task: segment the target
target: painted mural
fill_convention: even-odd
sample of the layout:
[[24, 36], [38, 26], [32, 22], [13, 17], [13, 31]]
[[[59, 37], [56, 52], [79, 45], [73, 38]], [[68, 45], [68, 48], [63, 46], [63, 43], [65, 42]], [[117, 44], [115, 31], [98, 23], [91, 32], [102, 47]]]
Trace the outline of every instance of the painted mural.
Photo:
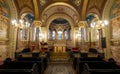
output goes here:
[[118, 62], [120, 62], [120, 0], [115, 0], [115, 2], [112, 7], [111, 10], [111, 17], [110, 15], [111, 23], [111, 30], [112, 34], [111, 32], [112, 36], [111, 43], [111, 48], [110, 46], [111, 50], [111, 53], [113, 58]]
[[5, 59], [6, 58], [8, 53], [7, 54], [8, 44], [7, 40], [8, 42], [8, 34], [9, 20], [9, 16], [10, 18], [9, 13], [9, 8], [5, 1], [7, 0], [0, 0], [0, 61]]
[[111, 9], [111, 14], [110, 19], [111, 17], [111, 22], [112, 34], [112, 38], [115, 39], [119, 39], [120, 37], [120, 0], [116, 0], [114, 4]]
[[5, 2], [5, 0], [0, 0], [0, 40], [4, 40], [8, 38], [8, 34], [7, 36], [8, 32], [8, 31], [9, 17], [9, 12], [8, 8], [9, 8]]

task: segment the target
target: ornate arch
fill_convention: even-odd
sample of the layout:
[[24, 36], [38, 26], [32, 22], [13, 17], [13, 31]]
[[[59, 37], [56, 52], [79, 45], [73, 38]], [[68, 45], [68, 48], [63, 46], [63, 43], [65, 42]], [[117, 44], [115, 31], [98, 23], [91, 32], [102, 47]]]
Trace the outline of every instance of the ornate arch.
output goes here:
[[114, 0], [107, 0], [106, 4], [103, 11], [102, 18], [103, 19], [109, 19], [110, 17], [110, 12], [111, 8], [114, 3]]
[[46, 23], [47, 30], [48, 29], [50, 24], [54, 19], [59, 18], [63, 18], [67, 20], [70, 24], [71, 28], [73, 28], [75, 23], [73, 23], [73, 21], [71, 17], [65, 14], [55, 14], [50, 17], [48, 19]]
[[94, 7], [90, 9], [87, 13], [88, 14], [92, 14], [90, 13], [95, 14], [96, 14], [100, 19], [101, 17], [100, 13], [97, 7]]
[[21, 11], [19, 16], [21, 16], [26, 13], [31, 13], [33, 16], [34, 12], [28, 7], [24, 7]]
[[[109, 24], [106, 29], [106, 35], [107, 33], [106, 39], [107, 49], [105, 49], [105, 58], [109, 58], [113, 57], [111, 52], [110, 43], [111, 35], [110, 28], [110, 24]], [[110, 12], [111, 8], [114, 3], [114, 0], [107, 0], [106, 4], [103, 11], [102, 18], [104, 20], [108, 19], [106, 20], [110, 21]]]
[[[70, 5], [66, 3], [61, 2], [57, 3], [59, 2], [52, 4], [45, 8], [45, 9], [42, 13], [41, 15], [42, 19], [41, 17], [42, 22], [46, 22], [50, 16], [51, 16], [57, 13], [62, 14], [66, 14], [70, 16], [74, 21], [72, 22], [78, 22], [80, 20], [80, 16], [76, 9]], [[63, 17], [64, 17], [64, 16], [63, 15]]]
[[[10, 45], [9, 43], [10, 49], [11, 50], [7, 50], [9, 53], [7, 55], [12, 58], [14, 58], [14, 55], [16, 47], [16, 36], [15, 36], [17, 33], [17, 31], [13, 31], [13, 27], [12, 26], [8, 27], [10, 28], [9, 31], [9, 41]], [[14, 19], [17, 19], [18, 18], [17, 11], [16, 6], [15, 8], [14, 0], [6, 0], [7, 5], [8, 4], [10, 11], [10, 21]], [[10, 24], [11, 26], [11, 23]]]
[[50, 24], [54, 19], [59, 18], [63, 18], [67, 20], [70, 24], [73, 37], [72, 38], [73, 43], [75, 38], [74, 37], [74, 30], [73, 32], [74, 28], [74, 24], [76, 24], [77, 27], [77, 25], [78, 24], [74, 23], [73, 19], [69, 16], [65, 14], [56, 14], [52, 15], [52, 16], [48, 18], [46, 25], [47, 29], [47, 33], [49, 29], [48, 29]]
[[6, 2], [9, 6], [10, 9], [11, 19], [17, 19], [18, 15], [17, 14], [17, 9], [16, 8], [13, 0], [6, 0]]

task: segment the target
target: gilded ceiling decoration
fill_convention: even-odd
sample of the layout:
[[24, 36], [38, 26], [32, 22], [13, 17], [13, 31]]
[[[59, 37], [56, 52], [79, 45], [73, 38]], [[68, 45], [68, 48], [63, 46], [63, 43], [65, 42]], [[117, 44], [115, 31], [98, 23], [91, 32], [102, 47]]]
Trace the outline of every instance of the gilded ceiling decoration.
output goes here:
[[74, 0], [75, 5], [80, 6], [81, 0]]
[[46, 4], [46, 0], [40, 0], [40, 5], [42, 6]]
[[32, 10], [34, 10], [33, 3], [33, 1], [31, 0], [14, 0], [16, 7], [17, 5], [18, 11], [19, 11], [26, 7], [27, 7]]
[[[87, 8], [87, 11], [91, 10], [91, 11], [95, 11], [91, 9], [94, 9], [94, 8], [100, 11], [99, 12], [102, 12], [106, 2], [107, 2], [107, 0], [89, 0], [89, 3], [88, 3], [88, 8]], [[96, 11], [95, 12], [96, 12]]]
[[52, 30], [60, 31], [69, 30], [71, 29], [71, 27], [69, 23], [66, 19], [60, 18], [56, 18], [58, 19], [53, 20], [50, 25], [49, 29]]
[[74, 21], [77, 21], [79, 19], [79, 15], [80, 14], [76, 13], [76, 11], [69, 7], [61, 5], [57, 5], [55, 6], [54, 6], [50, 8], [45, 11], [44, 12], [42, 15], [42, 20], [44, 21], [48, 19], [46, 18], [48, 18], [52, 15], [57, 14], [55, 13], [65, 14], [69, 15], [72, 19], [73, 18]]
[[68, 0], [51, 0], [54, 1], [70, 1]]
[[[86, 15], [92, 12], [96, 13], [100, 15], [102, 12], [106, 2], [108, 1], [106, 0], [87, 0], [89, 1], [83, 0], [14, 0], [16, 6], [18, 10], [18, 14], [19, 13], [21, 14], [25, 12], [29, 12], [33, 11], [34, 14], [37, 19], [41, 19], [44, 22], [51, 16], [57, 13], [61, 14], [65, 14], [69, 16], [76, 22], [78, 22], [81, 18], [81, 20], [85, 20], [83, 19], [87, 16]], [[34, 3], [35, 1], [36, 3]], [[35, 4], [37, 3], [37, 5]]]

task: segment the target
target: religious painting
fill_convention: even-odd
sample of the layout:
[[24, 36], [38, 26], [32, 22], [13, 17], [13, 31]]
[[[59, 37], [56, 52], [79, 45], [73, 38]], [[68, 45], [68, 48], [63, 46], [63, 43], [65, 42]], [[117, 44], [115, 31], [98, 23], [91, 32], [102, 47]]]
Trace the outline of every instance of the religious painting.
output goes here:
[[111, 11], [111, 17], [110, 15], [111, 20], [111, 24], [112, 36], [113, 39], [119, 39], [120, 37], [120, 0], [116, 0], [115, 3], [116, 4], [113, 4]]
[[8, 31], [9, 17], [9, 10], [7, 4], [6, 5], [5, 0], [0, 0], [0, 41], [3, 40], [8, 40]]
[[116, 39], [120, 38], [120, 21], [119, 23], [120, 19], [120, 16], [118, 16], [118, 17], [111, 20], [112, 32], [112, 38], [115, 39]]
[[[7, 38], [8, 34], [7, 36], [8, 28], [8, 23], [7, 25], [8, 21], [9, 20], [5, 19], [1, 21], [3, 23], [1, 24], [0, 25], [0, 40], [4, 38], [5, 39], [6, 38], [7, 40], [8, 36]], [[0, 19], [3, 19], [2, 15], [1, 17], [0, 15]]]

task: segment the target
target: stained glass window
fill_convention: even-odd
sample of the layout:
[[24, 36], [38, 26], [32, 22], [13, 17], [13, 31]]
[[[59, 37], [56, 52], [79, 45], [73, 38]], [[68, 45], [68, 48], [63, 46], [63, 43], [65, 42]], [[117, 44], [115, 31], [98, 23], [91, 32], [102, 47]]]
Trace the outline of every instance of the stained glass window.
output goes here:
[[48, 34], [48, 39], [50, 39], [50, 33], [51, 33], [49, 29]]
[[64, 33], [64, 37], [67, 41], [68, 37], [68, 31], [65, 31]]
[[54, 31], [52, 31], [52, 39], [55, 40], [56, 38], [56, 32]]
[[72, 31], [70, 29], [70, 40], [72, 40]]
[[33, 41], [37, 40], [36, 39], [36, 27], [34, 27], [33, 30], [34, 31], [33, 34]]

